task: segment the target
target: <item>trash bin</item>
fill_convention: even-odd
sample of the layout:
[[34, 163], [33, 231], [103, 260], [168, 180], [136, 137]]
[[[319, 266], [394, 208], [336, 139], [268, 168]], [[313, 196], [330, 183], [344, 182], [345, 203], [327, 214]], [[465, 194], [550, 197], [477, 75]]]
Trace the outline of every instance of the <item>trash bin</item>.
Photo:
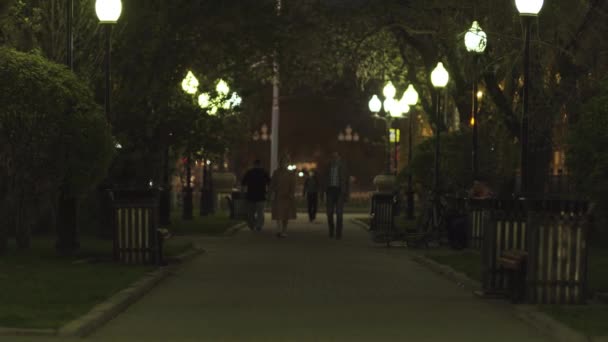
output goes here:
[[234, 190], [231, 194], [231, 203], [232, 203], [230, 212], [230, 216], [232, 219], [243, 220], [247, 220], [248, 210], [248, 203], [245, 197], [245, 193], [237, 190]]

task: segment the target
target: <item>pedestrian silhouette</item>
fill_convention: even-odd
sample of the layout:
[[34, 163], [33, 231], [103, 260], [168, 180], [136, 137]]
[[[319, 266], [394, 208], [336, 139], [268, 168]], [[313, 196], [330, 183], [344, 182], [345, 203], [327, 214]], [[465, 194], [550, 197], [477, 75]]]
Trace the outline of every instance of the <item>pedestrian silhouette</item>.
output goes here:
[[241, 185], [246, 188], [246, 198], [248, 205], [248, 225], [251, 230], [259, 231], [263, 228], [264, 222], [264, 209], [266, 198], [267, 187], [268, 187], [270, 180], [268, 173], [262, 168], [260, 159], [256, 159], [254, 162], [253, 167], [246, 172], [242, 179]]
[[277, 221], [278, 229], [277, 237], [282, 238], [287, 237], [287, 230], [288, 220], [296, 218], [295, 195], [296, 180], [295, 175], [292, 171], [288, 170], [289, 156], [285, 155], [280, 159], [278, 168], [273, 173], [271, 180], [271, 184], [270, 188], [272, 192], [272, 219]]
[[[328, 218], [329, 238], [341, 239], [343, 227], [343, 208], [350, 195], [349, 190], [349, 177], [345, 163], [342, 160], [338, 152], [333, 152], [332, 159], [324, 173], [325, 184], [327, 216]], [[336, 217], [334, 222], [334, 212]]]

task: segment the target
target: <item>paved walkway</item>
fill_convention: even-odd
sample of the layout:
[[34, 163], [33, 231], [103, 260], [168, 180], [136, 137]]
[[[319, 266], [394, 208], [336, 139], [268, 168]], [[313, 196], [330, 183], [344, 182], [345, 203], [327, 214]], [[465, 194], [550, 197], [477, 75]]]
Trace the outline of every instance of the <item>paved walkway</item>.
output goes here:
[[475, 298], [468, 292], [412, 261], [408, 250], [401, 248], [387, 249], [370, 243], [366, 232], [347, 219], [343, 241], [328, 240], [324, 217], [318, 224], [310, 224], [302, 218], [291, 224], [288, 239], [278, 240], [270, 230], [259, 233], [243, 230], [233, 237], [200, 239], [207, 253], [180, 267], [174, 275], [166, 280], [140, 301], [87, 339], [97, 341], [401, 341], [547, 341], [530, 327], [510, 314], [506, 302], [486, 301]]

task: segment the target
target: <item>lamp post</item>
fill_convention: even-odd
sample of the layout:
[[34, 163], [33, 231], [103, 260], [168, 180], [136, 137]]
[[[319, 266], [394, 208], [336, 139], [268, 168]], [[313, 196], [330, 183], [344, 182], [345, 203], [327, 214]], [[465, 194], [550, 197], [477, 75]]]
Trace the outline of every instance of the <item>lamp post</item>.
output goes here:
[[440, 159], [440, 144], [441, 122], [441, 117], [440, 110], [441, 106], [440, 102], [441, 96], [441, 90], [445, 88], [449, 80], [449, 74], [440, 61], [431, 74], [431, 82], [435, 88], [436, 98], [436, 123], [435, 157], [434, 188], [433, 190], [435, 199], [438, 200], [439, 190]]
[[353, 131], [352, 127], [348, 124], [344, 130], [345, 131], [340, 131], [338, 135], [338, 141], [343, 142], [357, 142], [361, 139], [358, 133]]
[[392, 119], [395, 118], [401, 117], [402, 111], [400, 101], [395, 100], [396, 89], [390, 80], [383, 89], [383, 94], [385, 98], [383, 103], [377, 95], [373, 95], [368, 104], [369, 110], [373, 113], [375, 117], [384, 120], [386, 124], [386, 131], [385, 133], [387, 158], [386, 161], [386, 169], [385, 174], [389, 175], [393, 174], [391, 171], [390, 129], [392, 125]]
[[210, 214], [214, 213], [213, 193], [212, 174], [211, 161], [203, 159], [203, 166], [202, 185], [201, 189], [200, 210], [200, 216], [206, 216]]
[[537, 17], [543, 5], [543, 0], [514, 0], [524, 26], [524, 42], [523, 75], [522, 117], [521, 128], [521, 149], [520, 180], [520, 195], [526, 196], [528, 189], [529, 176], [528, 161], [528, 118], [529, 96], [530, 90], [529, 86], [530, 40], [530, 33], [532, 20]]
[[[413, 123], [415, 116], [413, 112], [415, 106], [418, 102], [419, 96], [417, 92], [412, 84], [410, 84], [403, 95], [403, 99], [404, 103], [408, 105], [410, 109], [409, 119], [408, 142], [408, 166], [411, 166], [412, 157], [413, 139]], [[407, 197], [408, 207], [407, 216], [410, 220], [414, 218], [414, 196], [412, 180], [412, 175], [410, 171], [408, 174], [408, 184]]]
[[467, 51], [473, 53], [473, 60], [474, 58], [473, 69], [472, 96], [472, 107], [470, 123], [472, 127], [472, 165], [473, 181], [478, 179], [479, 166], [478, 161], [478, 131], [477, 108], [477, 77], [478, 57], [485, 51], [487, 44], [487, 34], [482, 30], [477, 21], [473, 21], [472, 25], [465, 35], [464, 41]]
[[106, 117], [109, 123], [111, 120], [111, 78], [110, 74], [111, 66], [111, 34], [113, 25], [116, 23], [122, 11], [122, 5], [121, 0], [96, 0], [95, 9], [96, 9], [96, 13], [100, 22], [104, 27], [105, 31], [105, 58], [104, 62], [105, 66], [105, 99], [104, 104]]

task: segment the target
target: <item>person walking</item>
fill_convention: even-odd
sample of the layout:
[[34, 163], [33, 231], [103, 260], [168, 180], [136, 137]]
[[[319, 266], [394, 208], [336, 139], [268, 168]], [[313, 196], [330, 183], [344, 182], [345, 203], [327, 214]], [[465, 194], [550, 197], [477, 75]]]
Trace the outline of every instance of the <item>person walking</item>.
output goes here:
[[253, 167], [246, 172], [242, 179], [241, 185], [246, 188], [246, 199], [248, 203], [248, 225], [251, 230], [258, 231], [262, 230], [264, 223], [264, 210], [267, 188], [270, 182], [270, 178], [267, 172], [263, 168], [259, 159], [254, 160]]
[[287, 230], [288, 220], [296, 218], [295, 193], [296, 181], [295, 174], [288, 170], [289, 156], [285, 155], [280, 159], [278, 167], [273, 173], [270, 187], [272, 194], [272, 219], [277, 221], [279, 232], [278, 230], [277, 237], [282, 238], [287, 237]]
[[[345, 202], [347, 202], [350, 194], [349, 191], [349, 177], [345, 163], [342, 160], [338, 152], [333, 152], [332, 159], [324, 175], [326, 196], [325, 196], [327, 212], [329, 233], [329, 238], [335, 238], [338, 240], [342, 238], [343, 218], [343, 210]], [[334, 212], [337, 220], [334, 223]]]
[[312, 222], [316, 219], [316, 214], [318, 206], [318, 198], [319, 182], [315, 172], [311, 170], [308, 174], [305, 180], [303, 188], [303, 197], [306, 198], [309, 218], [309, 221]]

